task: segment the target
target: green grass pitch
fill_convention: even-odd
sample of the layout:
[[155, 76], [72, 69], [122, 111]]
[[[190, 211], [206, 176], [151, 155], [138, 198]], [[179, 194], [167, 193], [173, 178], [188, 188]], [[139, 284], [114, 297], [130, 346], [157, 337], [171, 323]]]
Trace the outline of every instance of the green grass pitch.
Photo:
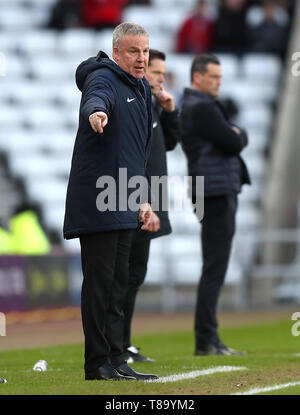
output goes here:
[[[83, 370], [83, 345], [79, 344], [0, 352], [0, 377], [7, 379], [7, 384], [0, 384], [0, 395], [226, 395], [274, 385], [300, 381], [300, 347], [300, 337], [294, 337], [291, 332], [292, 321], [283, 320], [271, 323], [239, 326], [220, 330], [222, 340], [231, 347], [248, 352], [245, 356], [216, 356], [198, 357], [193, 355], [194, 347], [194, 337], [192, 332], [153, 333], [134, 337], [134, 344], [141, 347], [143, 353], [156, 359], [155, 363], [136, 363], [131, 366], [136, 370], [151, 373], [155, 373], [162, 377], [220, 366], [245, 366], [245, 370], [211, 374], [181, 381], [161, 383], [127, 382], [85, 381]], [[266, 394], [300, 395], [300, 385], [274, 391], [266, 392]], [[32, 367], [39, 358], [48, 361], [48, 370], [44, 372], [33, 372]]]

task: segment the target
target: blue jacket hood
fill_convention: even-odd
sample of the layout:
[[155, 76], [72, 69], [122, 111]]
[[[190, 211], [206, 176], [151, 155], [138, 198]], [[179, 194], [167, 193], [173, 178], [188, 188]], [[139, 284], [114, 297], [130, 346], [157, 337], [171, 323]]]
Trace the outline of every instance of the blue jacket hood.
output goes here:
[[123, 81], [131, 85], [138, 86], [139, 80], [123, 70], [112, 60], [108, 56], [105, 52], [99, 51], [96, 57], [91, 57], [81, 63], [78, 67], [76, 71], [76, 83], [79, 90], [82, 91], [83, 89], [84, 83], [88, 75], [97, 70], [101, 68], [106, 67], [116, 73], [119, 77], [123, 79]]

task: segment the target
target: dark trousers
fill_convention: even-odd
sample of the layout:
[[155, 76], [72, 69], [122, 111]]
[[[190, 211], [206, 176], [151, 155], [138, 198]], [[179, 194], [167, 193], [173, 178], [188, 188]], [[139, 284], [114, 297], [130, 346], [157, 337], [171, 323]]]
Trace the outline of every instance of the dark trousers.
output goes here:
[[150, 242], [150, 238], [146, 238], [140, 233], [144, 231], [135, 231], [132, 243], [129, 261], [129, 274], [127, 290], [123, 309], [124, 311], [124, 349], [128, 348], [131, 344], [131, 327], [137, 294], [140, 287], [143, 283], [145, 279], [147, 270], [147, 264], [149, 256]]
[[85, 372], [92, 372], [104, 363], [110, 363], [116, 367], [123, 361], [123, 304], [128, 282], [128, 263], [133, 230], [115, 230], [117, 231], [102, 232], [86, 235], [80, 237], [83, 278], [81, 297], [81, 307], [83, 328], [85, 339]]
[[220, 340], [217, 332], [218, 325], [217, 320], [217, 308], [219, 296], [225, 277], [229, 260], [232, 240], [235, 232], [235, 216], [237, 208], [237, 195], [224, 195], [226, 196], [208, 197], [204, 197], [204, 216], [202, 222], [202, 230], [201, 234], [203, 262], [202, 273], [198, 286], [195, 316], [195, 326], [196, 348], [201, 349], [205, 348], [209, 344], [219, 345]]

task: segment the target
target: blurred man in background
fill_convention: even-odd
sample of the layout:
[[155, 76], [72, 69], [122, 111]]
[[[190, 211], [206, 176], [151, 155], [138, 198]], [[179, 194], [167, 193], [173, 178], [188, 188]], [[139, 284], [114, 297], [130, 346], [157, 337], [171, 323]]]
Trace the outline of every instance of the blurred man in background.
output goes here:
[[[150, 49], [149, 58], [149, 65], [146, 71], [146, 77], [151, 87], [152, 93], [152, 112], [153, 134], [151, 151], [147, 166], [147, 175], [150, 181], [152, 176], [162, 177], [167, 175], [167, 168], [166, 151], [173, 150], [180, 139], [180, 135], [178, 111], [175, 107], [174, 98], [170, 93], [166, 91], [163, 85], [165, 80], [166, 66], [166, 57], [164, 53], [156, 50]], [[168, 216], [168, 212], [162, 210], [162, 199], [167, 197], [167, 194], [153, 194], [153, 198], [159, 201], [159, 209], [156, 213], [156, 220], [153, 221], [152, 227], [153, 232], [141, 230], [136, 230], [134, 235], [129, 262], [129, 281], [124, 308], [124, 348], [127, 354], [127, 362], [144, 361], [151, 361], [151, 359], [147, 358], [140, 354], [136, 347], [131, 345], [131, 324], [134, 311], [136, 297], [139, 289], [143, 283], [146, 276], [151, 239], [171, 233], [171, 228]]]
[[239, 54], [244, 53], [247, 49], [246, 11], [246, 0], [221, 0], [219, 3], [219, 8], [218, 17], [215, 24], [213, 34], [213, 49], [215, 53], [234, 53]]
[[50, 13], [49, 20], [47, 23], [47, 27], [54, 29], [61, 30], [72, 28], [78, 28], [82, 26], [82, 19], [80, 9], [80, 4], [79, 0], [58, 0], [52, 5]]
[[250, 52], [267, 53], [275, 54], [283, 59], [285, 56], [287, 47], [290, 23], [286, 12], [286, 20], [279, 17], [280, 15], [278, 12], [279, 7], [271, 0], [264, 0], [261, 7], [262, 15], [262, 20], [257, 25], [249, 26], [248, 29], [249, 42], [250, 42], [249, 48]]
[[[213, 354], [228, 355], [242, 354], [223, 344], [218, 336], [217, 309], [219, 295], [224, 281], [229, 260], [232, 241], [235, 231], [235, 217], [238, 203], [237, 196], [243, 184], [250, 183], [249, 175], [245, 164], [240, 156], [240, 152], [247, 144], [247, 135], [245, 131], [230, 123], [223, 109], [217, 100], [222, 79], [221, 64], [217, 57], [209, 54], [202, 54], [194, 58], [191, 70], [191, 88], [186, 88], [183, 96], [181, 117], [182, 139], [183, 149], [187, 157], [189, 174], [193, 179], [197, 176], [204, 176], [204, 217], [199, 219], [202, 225], [201, 237], [203, 262], [202, 274], [198, 287], [195, 319], [196, 355], [209, 355]], [[195, 204], [197, 190], [194, 180], [192, 189], [192, 199]]]
[[128, 3], [128, 0], [81, 0], [80, 2], [83, 25], [87, 27], [91, 27], [99, 30], [101, 29], [112, 28], [116, 26], [121, 23], [123, 10]]
[[198, 0], [195, 5], [195, 10], [193, 14], [184, 21], [178, 32], [176, 40], [176, 49], [175, 47], [177, 53], [187, 53], [196, 54], [205, 52], [209, 51], [212, 45], [213, 37], [213, 33], [214, 21], [208, 16], [207, 11], [207, 5], [205, 0]]
[[0, 255], [45, 255], [50, 253], [51, 249], [51, 245], [47, 234], [40, 221], [40, 213], [38, 207], [34, 204], [25, 201], [16, 206], [15, 210], [9, 219], [8, 228], [7, 230], [0, 227]]

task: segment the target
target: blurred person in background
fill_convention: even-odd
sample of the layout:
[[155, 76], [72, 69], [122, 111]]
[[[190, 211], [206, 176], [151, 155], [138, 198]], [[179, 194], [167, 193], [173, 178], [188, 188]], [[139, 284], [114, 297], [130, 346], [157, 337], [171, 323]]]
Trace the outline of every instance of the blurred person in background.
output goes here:
[[246, 23], [246, 0], [221, 0], [220, 4], [218, 17], [215, 24], [213, 32], [213, 49], [215, 53], [234, 53], [238, 54], [246, 52], [247, 48]]
[[[262, 19], [258, 24], [248, 25], [249, 41], [249, 52], [270, 53], [275, 54], [283, 59], [286, 52], [289, 32], [290, 22], [287, 12], [282, 9], [282, 13], [280, 15], [280, 9], [273, 0], [264, 0], [261, 7]], [[284, 17], [284, 13], [286, 13], [286, 17]]]
[[185, 20], [178, 32], [176, 39], [176, 44], [175, 51], [178, 53], [185, 53], [196, 54], [209, 51], [212, 45], [214, 21], [208, 16], [207, 9], [207, 5], [205, 0], [199, 0], [196, 2], [194, 14]]
[[[81, 298], [82, 321], [85, 339], [85, 360], [84, 367], [86, 380], [142, 380], [157, 379], [156, 375], [135, 372], [126, 362], [123, 345], [123, 308], [128, 280], [129, 257], [134, 230], [143, 222], [142, 229], [151, 230], [151, 220], [154, 215], [146, 198], [142, 194], [137, 203], [140, 210], [130, 209], [130, 198], [134, 189], [128, 187], [130, 178], [144, 177], [152, 139], [151, 88], [145, 77], [149, 56], [149, 37], [147, 31], [138, 24], [124, 22], [115, 28], [113, 35], [113, 61], [103, 51], [81, 63], [76, 72], [77, 85], [82, 94], [80, 106], [79, 125], [73, 152], [71, 168], [67, 191], [64, 227], [64, 239], [80, 238], [83, 279]], [[114, 184], [112, 191], [99, 202], [99, 188], [107, 188], [107, 177]], [[106, 198], [115, 200], [115, 205], [106, 206]], [[126, 183], [122, 186], [125, 178], [120, 176], [126, 171]], [[119, 200], [125, 198], [125, 209]], [[102, 186], [97, 183], [103, 178], [105, 182]]]
[[[238, 194], [245, 183], [250, 184], [250, 178], [245, 164], [240, 155], [248, 141], [246, 131], [229, 122], [227, 115], [217, 99], [222, 80], [222, 68], [218, 58], [210, 54], [201, 54], [194, 58], [191, 69], [191, 87], [184, 90], [181, 113], [182, 147], [187, 157], [189, 174], [194, 179], [199, 176], [204, 176], [204, 216], [198, 218], [202, 224], [201, 240], [203, 261], [202, 272], [198, 287], [195, 315], [195, 355], [237, 355], [243, 353], [234, 350], [223, 344], [218, 334], [217, 309], [220, 292], [224, 282], [230, 256], [232, 241], [235, 231], [235, 220], [238, 204]], [[192, 202], [196, 203], [198, 191], [195, 179], [192, 188]]]
[[[294, 0], [273, 0], [273, 4], [275, 5], [277, 9], [277, 13], [281, 14], [285, 13], [291, 18], [293, 17], [295, 8], [297, 4], [298, 3]], [[246, 5], [247, 11], [256, 7], [262, 8], [261, 7], [265, 0], [246, 0]]]
[[113, 28], [121, 23], [123, 11], [126, 6], [135, 4], [140, 5], [151, 5], [151, 0], [79, 0], [57, 0], [51, 9], [50, 16], [47, 27], [59, 30], [70, 28], [88, 27], [99, 30], [107, 28]]
[[50, 13], [50, 17], [46, 27], [61, 30], [71, 28], [77, 28], [82, 26], [82, 22], [79, 4], [80, 0], [57, 0], [52, 7]]
[[35, 205], [25, 202], [17, 206], [10, 219], [8, 225], [8, 230], [0, 229], [0, 254], [15, 255], [45, 255], [50, 253], [51, 249], [51, 245], [48, 237], [40, 221], [40, 214], [38, 209]]
[[18, 207], [9, 222], [9, 228], [12, 240], [11, 245], [12, 252], [15, 254], [26, 255], [44, 255], [50, 253], [51, 249], [51, 246], [46, 233], [40, 223], [37, 209], [32, 205], [28, 203], [25, 203]]
[[[166, 57], [164, 53], [150, 48], [148, 69], [146, 71], [146, 77], [151, 87], [152, 93], [152, 112], [153, 134], [151, 151], [147, 166], [147, 175], [150, 181], [152, 176], [160, 177], [167, 176], [167, 162], [166, 151], [173, 150], [176, 146], [180, 139], [180, 133], [178, 111], [175, 106], [174, 97], [164, 88], [163, 84], [165, 80], [166, 66]], [[147, 269], [151, 239], [166, 235], [172, 233], [167, 211], [162, 210], [163, 205], [162, 201], [162, 197], [167, 198], [166, 194], [162, 195], [160, 191], [158, 194], [154, 193], [153, 198], [159, 201], [159, 210], [155, 211], [156, 215], [156, 222], [153, 222], [153, 232], [141, 230], [136, 230], [134, 234], [129, 261], [129, 278], [124, 308], [124, 349], [127, 354], [127, 362], [146, 361], [152, 361], [152, 360], [140, 354], [139, 349], [131, 344], [131, 326], [135, 303], [139, 288], [145, 280]]]
[[124, 8], [129, 2], [128, 0], [80, 0], [81, 4], [81, 9], [83, 25], [87, 27], [94, 28], [99, 30], [107, 28], [113, 28], [121, 23], [123, 10]]

